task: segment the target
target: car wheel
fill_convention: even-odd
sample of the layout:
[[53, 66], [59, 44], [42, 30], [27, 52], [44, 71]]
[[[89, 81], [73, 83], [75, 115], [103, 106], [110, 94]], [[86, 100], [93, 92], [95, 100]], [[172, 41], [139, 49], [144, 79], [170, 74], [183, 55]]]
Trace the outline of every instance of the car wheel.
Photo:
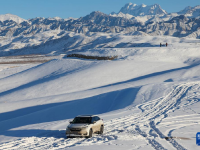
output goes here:
[[104, 128], [103, 124], [100, 129], [99, 134], [103, 134]]
[[91, 138], [93, 133], [93, 131], [94, 130], [90, 129], [88, 138]]

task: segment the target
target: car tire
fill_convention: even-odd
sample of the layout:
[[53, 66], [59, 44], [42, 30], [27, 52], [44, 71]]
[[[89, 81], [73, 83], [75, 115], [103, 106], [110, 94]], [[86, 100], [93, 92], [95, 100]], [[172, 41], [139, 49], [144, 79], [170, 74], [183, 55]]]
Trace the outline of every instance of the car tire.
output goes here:
[[89, 132], [89, 134], [88, 138], [91, 138], [93, 134], [93, 132], [92, 127]]
[[104, 128], [103, 124], [100, 128], [99, 134], [103, 134]]

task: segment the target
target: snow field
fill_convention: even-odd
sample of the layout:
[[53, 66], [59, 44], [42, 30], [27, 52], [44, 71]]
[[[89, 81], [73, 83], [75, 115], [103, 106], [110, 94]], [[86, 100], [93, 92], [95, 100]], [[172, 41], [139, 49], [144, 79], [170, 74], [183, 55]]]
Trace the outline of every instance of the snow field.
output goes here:
[[[111, 61], [104, 61], [88, 60], [72, 58], [62, 58], [52, 60], [43, 64], [33, 65], [16, 65], [19, 70], [17, 74], [13, 69], [9, 69], [12, 74], [8, 76], [3, 74], [9, 71], [5, 67], [5, 65], [1, 65], [0, 77], [0, 127], [0, 149], [101, 149], [189, 149], [198, 149], [195, 143], [195, 136], [198, 131], [200, 122], [199, 117], [200, 81], [199, 50], [196, 44], [197, 40], [160, 37], [133, 37], [140, 43], [149, 43], [153, 46], [158, 40], [163, 42], [163, 39], [172, 44], [167, 47], [140, 47], [132, 48], [128, 47], [122, 48], [96, 48], [88, 50], [81, 50], [77, 53], [102, 56], [119, 55], [118, 59]], [[97, 114], [104, 119], [105, 127], [105, 131], [102, 136], [96, 135], [90, 139], [81, 138], [69, 139], [65, 137], [65, 129], [70, 119], [81, 114]], [[128, 43], [131, 37], [125, 37], [120, 39]], [[114, 41], [112, 44], [117, 45]]]

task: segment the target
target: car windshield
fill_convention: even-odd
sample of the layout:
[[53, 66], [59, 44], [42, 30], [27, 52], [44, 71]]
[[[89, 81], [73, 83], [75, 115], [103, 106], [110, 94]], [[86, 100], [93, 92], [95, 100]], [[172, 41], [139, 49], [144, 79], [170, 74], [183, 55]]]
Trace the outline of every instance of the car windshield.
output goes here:
[[89, 123], [87, 124], [91, 123], [91, 117], [75, 117], [73, 121], [71, 122], [74, 123]]

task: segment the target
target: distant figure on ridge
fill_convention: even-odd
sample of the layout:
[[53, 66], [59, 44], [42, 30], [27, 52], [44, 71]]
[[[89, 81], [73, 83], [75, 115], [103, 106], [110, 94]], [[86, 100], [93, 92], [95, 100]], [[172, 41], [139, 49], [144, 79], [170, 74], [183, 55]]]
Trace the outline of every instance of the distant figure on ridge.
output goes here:
[[166, 48], [168, 45], [168, 43], [166, 43]]
[[162, 46], [161, 42], [160, 44], [160, 48]]

